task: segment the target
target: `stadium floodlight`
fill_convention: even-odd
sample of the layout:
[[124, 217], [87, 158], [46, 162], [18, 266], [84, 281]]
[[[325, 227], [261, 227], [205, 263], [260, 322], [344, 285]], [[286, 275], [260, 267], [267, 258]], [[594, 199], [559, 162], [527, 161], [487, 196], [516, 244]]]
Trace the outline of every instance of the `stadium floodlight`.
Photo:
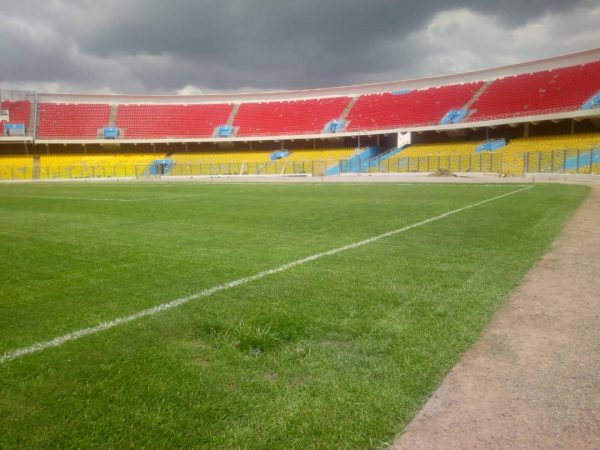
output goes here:
[[7, 110], [4, 110], [3, 106], [2, 108], [2, 91], [0, 88], [0, 122], [7, 121], [9, 120], [9, 114]]
[[6, 111], [2, 109], [0, 109], [0, 122], [4, 122], [9, 120], [9, 116], [8, 111]]

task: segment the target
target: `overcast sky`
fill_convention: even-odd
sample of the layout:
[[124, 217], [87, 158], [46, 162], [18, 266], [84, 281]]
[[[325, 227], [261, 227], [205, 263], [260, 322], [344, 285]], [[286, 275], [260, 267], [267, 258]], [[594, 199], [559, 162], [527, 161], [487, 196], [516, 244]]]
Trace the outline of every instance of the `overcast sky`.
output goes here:
[[0, 87], [30, 89], [44, 92], [189, 93], [308, 88], [398, 80], [474, 70], [589, 49], [600, 46], [600, 0], [478, 0], [474, 1], [396, 0], [0, 0]]

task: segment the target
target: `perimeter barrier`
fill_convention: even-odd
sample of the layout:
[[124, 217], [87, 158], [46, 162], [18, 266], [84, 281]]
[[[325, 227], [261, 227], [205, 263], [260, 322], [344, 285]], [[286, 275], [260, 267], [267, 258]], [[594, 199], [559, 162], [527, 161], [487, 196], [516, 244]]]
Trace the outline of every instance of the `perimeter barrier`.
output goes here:
[[93, 165], [84, 163], [59, 166], [38, 166], [31, 161], [14, 163], [3, 163], [0, 158], [0, 180], [84, 179], [89, 178], [138, 178], [214, 176], [272, 175], [289, 176], [324, 176], [328, 168], [339, 166], [339, 175], [362, 173], [429, 173], [438, 171], [492, 173], [520, 175], [528, 173], [542, 173], [600, 175], [600, 148], [592, 150], [562, 150], [538, 152], [528, 152], [506, 155], [494, 152], [462, 155], [435, 155], [393, 158], [382, 161], [371, 160], [363, 161], [288, 161], [282, 160], [263, 162], [221, 162], [189, 163], [121, 165]]
[[539, 152], [530, 152], [524, 153], [524, 160], [523, 165], [525, 173], [552, 173], [596, 175], [600, 174], [600, 149], [582, 150], [566, 150], [562, 150]]
[[111, 178], [151, 178], [177, 176], [181, 177], [208, 176], [255, 175], [289, 175], [324, 176], [326, 169], [332, 165], [332, 161], [288, 161], [248, 162], [218, 162], [196, 163], [175, 163], [168, 166], [164, 164], [110, 165], [73, 164], [67, 165], [50, 165], [38, 167], [32, 162], [11, 164], [3, 164], [0, 158], [0, 180], [39, 180], [62, 179]]
[[471, 172], [502, 173], [502, 166], [503, 162], [501, 154], [493, 153], [481, 153], [477, 154], [457, 155], [427, 155], [410, 157], [390, 158], [382, 161], [370, 160], [358, 162], [358, 169], [355, 162], [352, 166], [346, 161], [340, 161], [340, 174], [353, 173], [409, 173], [432, 172], [443, 170], [447, 170], [453, 172]]

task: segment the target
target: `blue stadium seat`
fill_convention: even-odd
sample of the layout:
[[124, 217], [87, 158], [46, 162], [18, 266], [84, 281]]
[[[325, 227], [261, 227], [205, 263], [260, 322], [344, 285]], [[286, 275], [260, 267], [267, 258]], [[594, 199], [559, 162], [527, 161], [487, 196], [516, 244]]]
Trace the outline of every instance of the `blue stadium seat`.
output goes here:
[[24, 136], [25, 134], [25, 124], [21, 123], [5, 123], [4, 126], [4, 135], [7, 136]]
[[232, 135], [234, 131], [233, 127], [229, 125], [222, 125], [218, 127], [218, 131], [217, 133], [218, 137], [228, 137]]
[[600, 107], [600, 92], [598, 92], [583, 104], [581, 108], [583, 110], [594, 109], [592, 108]]
[[342, 130], [344, 126], [344, 121], [340, 119], [333, 119], [327, 123], [325, 127], [323, 132], [326, 133], [334, 133], [342, 131]]
[[103, 129], [103, 138], [106, 139], [117, 139], [119, 135], [119, 131], [117, 128], [111, 127], [106, 127], [104, 128]]
[[507, 144], [505, 139], [491, 139], [489, 140], [488, 140], [476, 147], [476, 153], [478, 153], [486, 151], [493, 151], [497, 150], [506, 146]]
[[274, 152], [270, 155], [270, 159], [273, 160], [277, 160], [288, 157], [289, 153], [289, 151], [287, 150], [280, 150]]
[[462, 109], [455, 109], [447, 112], [441, 120], [440, 125], [456, 124], [461, 122], [468, 114], [468, 110]]

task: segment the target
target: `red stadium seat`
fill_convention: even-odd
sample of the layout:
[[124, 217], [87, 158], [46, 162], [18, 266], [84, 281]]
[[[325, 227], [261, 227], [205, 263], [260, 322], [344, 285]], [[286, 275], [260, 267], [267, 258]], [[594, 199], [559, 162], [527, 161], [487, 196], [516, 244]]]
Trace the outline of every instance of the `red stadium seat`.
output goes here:
[[288, 101], [275, 101], [260, 103], [242, 103], [236, 116], [234, 126], [239, 128], [237, 134], [239, 136], [283, 135], [306, 134], [317, 134], [322, 132], [326, 124], [333, 119], [339, 118], [350, 101], [350, 97], [336, 97], [319, 99]]
[[37, 138], [60, 138], [67, 139], [90, 138], [95, 138], [99, 129], [108, 125], [110, 110], [110, 105], [106, 104], [66, 104], [40, 103], [38, 107], [38, 115]]
[[[348, 96], [343, 96], [284, 101], [244, 102], [243, 97], [234, 115], [234, 95], [229, 103], [209, 104], [183, 104], [184, 97], [179, 104], [121, 104], [113, 107], [114, 123], [109, 124], [111, 101], [108, 96], [105, 104], [40, 103], [38, 110], [37, 138], [69, 138], [73, 139], [96, 138], [99, 129], [110, 125], [119, 128], [123, 139], [211, 138], [218, 126], [233, 125], [234, 136], [240, 137], [321, 134], [332, 120], [343, 119], [344, 127], [340, 131], [369, 131], [438, 125], [448, 111], [460, 109], [471, 103], [466, 121], [474, 121], [535, 115], [577, 110], [596, 93], [600, 92], [600, 60], [590, 63], [500, 78], [492, 81], [477, 99], [475, 95], [484, 85], [484, 81], [457, 84], [413, 90], [359, 95], [355, 103], [350, 100], [358, 89], [354, 88]], [[27, 101], [2, 101], [2, 107], [10, 111], [10, 121], [28, 123], [31, 106]]]
[[[28, 129], [30, 125], [31, 103], [28, 101], [19, 101], [3, 100], [1, 103], [1, 109], [9, 112], [9, 123], [23, 123]], [[0, 130], [5, 122], [6, 121], [0, 121]]]
[[197, 104], [179, 105], [119, 105], [117, 112], [116, 127], [122, 130], [125, 138], [173, 138], [212, 137], [215, 127], [225, 124], [233, 108], [233, 104]]
[[584, 102], [600, 89], [600, 61], [592, 63], [551, 70], [508, 77], [495, 80], [476, 102], [470, 107], [473, 112], [467, 120], [472, 121], [508, 117], [523, 116], [576, 110], [580, 108]]
[[398, 94], [391, 93], [373, 94], [361, 96], [347, 117], [348, 131], [371, 130], [412, 126], [436, 125], [450, 109], [458, 109], [466, 104], [483, 84], [482, 82], [457, 85], [452, 85]]

